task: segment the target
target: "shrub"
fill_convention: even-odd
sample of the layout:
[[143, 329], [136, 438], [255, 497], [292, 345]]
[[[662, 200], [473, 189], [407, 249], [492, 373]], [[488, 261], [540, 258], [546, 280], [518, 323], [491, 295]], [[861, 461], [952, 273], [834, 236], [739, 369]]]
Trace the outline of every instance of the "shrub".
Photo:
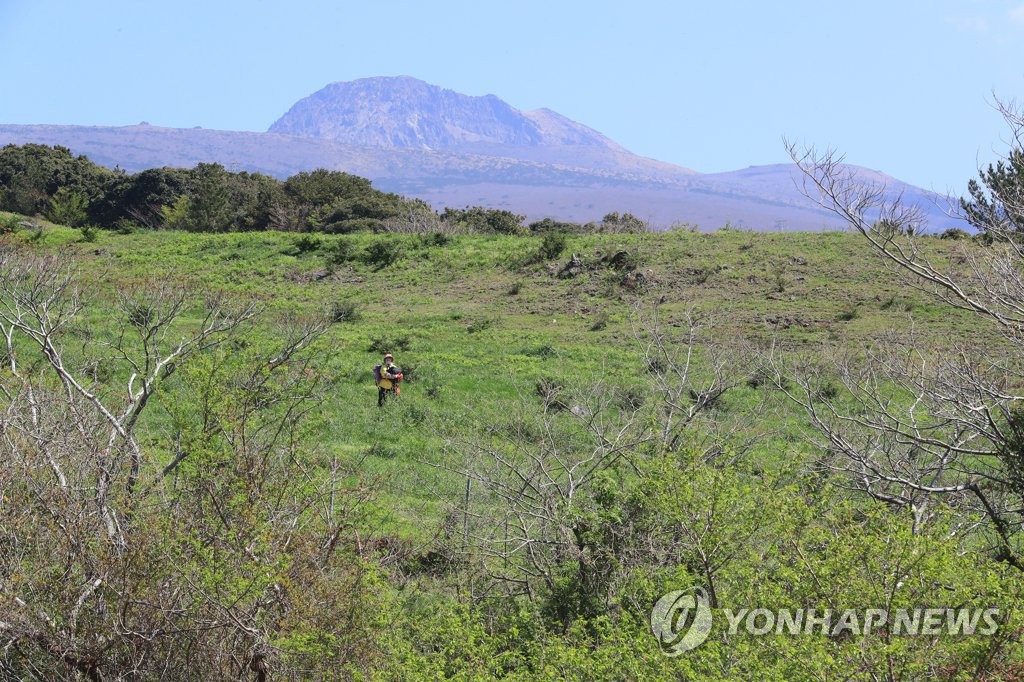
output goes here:
[[389, 352], [395, 352], [408, 350], [410, 343], [410, 339], [408, 335], [400, 335], [396, 336], [379, 336], [371, 339], [368, 349], [370, 352], [382, 354]]
[[542, 377], [535, 382], [535, 392], [551, 409], [558, 410], [564, 410], [569, 407], [559, 396], [564, 392], [564, 385], [560, 380], [547, 377]]
[[139, 225], [130, 219], [126, 218], [119, 218], [114, 224], [113, 228], [118, 234], [125, 235], [133, 234], [140, 229]]
[[524, 230], [521, 224], [525, 217], [506, 210], [494, 209], [489, 209], [477, 206], [460, 209], [446, 208], [441, 217], [442, 222], [473, 232], [499, 234], [522, 234]]
[[84, 193], [65, 187], [60, 187], [50, 200], [50, 204], [46, 213], [48, 218], [53, 222], [71, 227], [80, 227], [85, 223], [88, 217], [87, 211], [89, 203], [88, 197]]
[[369, 245], [364, 251], [361, 256], [361, 260], [366, 264], [374, 267], [379, 270], [387, 267], [395, 263], [398, 259], [397, 253], [393, 246], [386, 241], [376, 241]]
[[312, 252], [318, 251], [321, 247], [322, 243], [319, 237], [309, 234], [304, 234], [295, 242], [291, 255], [301, 255]]
[[605, 215], [598, 225], [590, 224], [587, 226], [590, 231], [595, 231], [603, 233], [642, 233], [648, 231], [649, 227], [648, 222], [630, 213], [626, 213], [620, 214], [616, 212], [612, 212]]
[[330, 318], [333, 323], [349, 322], [357, 320], [359, 316], [358, 306], [354, 302], [346, 301], [338, 301], [332, 305]]
[[624, 250], [619, 250], [604, 257], [601, 261], [612, 269], [618, 271], [631, 271], [639, 269], [642, 265], [642, 260], [637, 252]]
[[384, 231], [384, 223], [380, 219], [374, 218], [354, 218], [326, 223], [321, 229], [322, 232], [333, 234], [348, 234], [358, 232], [377, 232]]
[[615, 397], [615, 402], [621, 409], [629, 411], [638, 409], [645, 403], [648, 396], [648, 391], [640, 387], [621, 387], [616, 390]]
[[467, 326], [467, 332], [471, 334], [479, 333], [488, 329], [493, 325], [493, 319], [487, 318], [480, 318], [471, 321]]
[[956, 240], [968, 239], [972, 236], [968, 232], [960, 228], [954, 228], [949, 228], [942, 232], [940, 236], [941, 239]]
[[590, 331], [601, 331], [607, 327], [609, 320], [609, 314], [605, 311], [601, 311], [595, 316], [593, 321], [589, 327]]
[[557, 350], [550, 344], [546, 343], [533, 348], [524, 349], [521, 354], [546, 359], [554, 357], [557, 355]]
[[91, 243], [97, 240], [99, 232], [99, 228], [94, 225], [84, 225], [79, 228], [81, 236], [83, 242]]
[[539, 250], [538, 255], [541, 260], [549, 260], [557, 258], [562, 254], [567, 245], [567, 239], [564, 234], [551, 232], [544, 235]]
[[576, 223], [556, 221], [550, 218], [544, 218], [543, 220], [532, 223], [528, 225], [529, 231], [534, 234], [559, 233], [578, 233], [582, 232], [582, 226]]
[[447, 234], [437, 231], [432, 232], [422, 233], [419, 238], [420, 243], [426, 247], [443, 247], [448, 245], [452, 238]]
[[329, 248], [326, 254], [326, 262], [328, 267], [332, 267], [344, 264], [352, 261], [356, 259], [356, 254], [351, 244], [348, 240], [342, 239]]
[[12, 214], [0, 217], [0, 233], [7, 234], [16, 232], [20, 225], [20, 217]]

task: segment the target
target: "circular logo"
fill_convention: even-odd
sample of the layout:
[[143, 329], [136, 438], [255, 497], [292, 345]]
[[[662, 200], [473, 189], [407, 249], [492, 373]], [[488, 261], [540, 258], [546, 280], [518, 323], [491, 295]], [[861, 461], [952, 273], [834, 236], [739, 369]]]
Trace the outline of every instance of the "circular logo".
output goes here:
[[697, 647], [706, 640], [711, 630], [712, 616], [707, 594], [704, 590], [699, 588], [695, 590], [681, 590], [670, 592], [661, 597], [651, 611], [650, 620], [652, 631], [659, 642], [660, 648], [665, 655], [674, 657]]

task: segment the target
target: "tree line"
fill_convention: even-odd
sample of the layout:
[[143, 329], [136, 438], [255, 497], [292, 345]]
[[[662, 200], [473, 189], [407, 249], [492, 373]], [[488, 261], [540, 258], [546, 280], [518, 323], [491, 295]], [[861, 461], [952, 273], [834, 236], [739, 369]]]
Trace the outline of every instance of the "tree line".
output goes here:
[[378, 231], [464, 232], [504, 234], [603, 232], [641, 232], [649, 228], [647, 222], [629, 213], [610, 213], [597, 223], [580, 224], [546, 219], [528, 224], [524, 216], [507, 210], [475, 206], [434, 211], [426, 202], [378, 190], [365, 178], [344, 172], [321, 169], [297, 173], [284, 180], [256, 172], [232, 172], [219, 163], [200, 163], [192, 168], [159, 167], [131, 174], [119, 169], [108, 169], [65, 147], [34, 144], [10, 145], [0, 148], [0, 210], [30, 216], [42, 215], [53, 222], [69, 226], [129, 230], [138, 228], [175, 229], [199, 232], [234, 232], [271, 230], [331, 233]]

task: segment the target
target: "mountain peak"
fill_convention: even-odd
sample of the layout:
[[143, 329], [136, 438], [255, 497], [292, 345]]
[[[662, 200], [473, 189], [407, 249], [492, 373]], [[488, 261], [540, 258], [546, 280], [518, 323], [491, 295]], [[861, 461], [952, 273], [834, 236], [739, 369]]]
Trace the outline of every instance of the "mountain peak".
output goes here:
[[407, 76], [367, 78], [332, 83], [298, 102], [269, 128], [269, 132], [299, 137], [316, 138], [370, 147], [470, 151], [476, 148], [493, 150], [495, 145], [516, 148], [529, 148], [571, 145], [597, 147], [620, 152], [624, 150], [600, 133], [547, 109], [523, 113], [494, 95], [469, 96]]

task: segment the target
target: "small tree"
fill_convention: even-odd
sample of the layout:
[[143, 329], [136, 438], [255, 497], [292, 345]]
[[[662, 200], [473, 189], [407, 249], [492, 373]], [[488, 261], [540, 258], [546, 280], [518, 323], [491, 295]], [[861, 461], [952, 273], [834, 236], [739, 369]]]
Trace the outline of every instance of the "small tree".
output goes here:
[[88, 219], [88, 210], [89, 201], [87, 196], [83, 193], [63, 186], [51, 197], [47, 216], [52, 222], [70, 227], [81, 227]]

